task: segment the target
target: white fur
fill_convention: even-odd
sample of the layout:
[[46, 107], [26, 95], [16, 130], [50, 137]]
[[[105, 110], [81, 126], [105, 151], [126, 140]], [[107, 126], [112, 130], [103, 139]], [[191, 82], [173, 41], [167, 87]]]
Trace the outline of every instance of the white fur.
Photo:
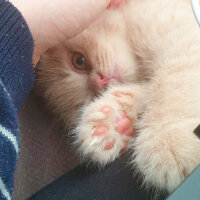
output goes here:
[[[132, 162], [142, 177], [146, 186], [153, 186], [158, 189], [172, 191], [185, 179], [200, 162], [200, 140], [194, 135], [193, 131], [200, 122], [200, 31], [192, 12], [190, 1], [186, 0], [129, 0], [127, 4], [118, 9], [108, 10], [99, 19], [80, 35], [46, 53], [42, 59], [39, 69], [39, 86], [43, 88], [44, 96], [54, 111], [59, 114], [65, 123], [77, 123], [76, 134], [76, 143], [78, 143], [81, 154], [103, 165], [115, 159], [119, 154], [122, 143], [123, 137], [114, 130], [115, 120], [120, 111], [124, 111], [133, 122], [137, 129], [137, 136], [131, 146], [133, 154]], [[91, 68], [89, 74], [81, 75], [73, 72], [70, 67], [70, 61], [66, 55], [70, 51], [80, 51], [86, 56]], [[100, 73], [107, 77], [112, 74], [116, 63], [122, 80], [106, 92], [97, 90], [93, 85], [96, 74]], [[103, 121], [110, 127], [106, 137], [116, 139], [116, 144], [110, 151], [106, 151], [102, 148], [104, 144], [104, 136], [94, 138], [92, 134], [95, 126]], [[113, 90], [122, 92], [127, 91], [132, 94], [133, 98], [116, 99], [112, 94]], [[103, 105], [110, 106], [114, 111], [106, 118], [99, 110]], [[80, 110], [84, 106], [83, 113], [80, 117]], [[95, 96], [96, 100], [89, 103]]]

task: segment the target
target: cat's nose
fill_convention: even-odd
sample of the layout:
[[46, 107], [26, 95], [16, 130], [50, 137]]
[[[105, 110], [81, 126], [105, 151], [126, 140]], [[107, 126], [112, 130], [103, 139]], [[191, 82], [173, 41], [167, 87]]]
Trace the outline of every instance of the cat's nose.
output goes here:
[[95, 79], [95, 86], [100, 89], [104, 89], [109, 83], [110, 82], [110, 78], [104, 77], [103, 75], [99, 74], [98, 73]]

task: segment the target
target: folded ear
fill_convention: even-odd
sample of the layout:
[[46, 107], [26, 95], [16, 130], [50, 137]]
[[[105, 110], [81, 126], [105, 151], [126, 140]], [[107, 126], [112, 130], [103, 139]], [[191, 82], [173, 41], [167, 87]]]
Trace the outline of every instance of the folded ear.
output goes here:
[[108, 8], [117, 8], [121, 5], [127, 2], [127, 0], [111, 0], [109, 5]]

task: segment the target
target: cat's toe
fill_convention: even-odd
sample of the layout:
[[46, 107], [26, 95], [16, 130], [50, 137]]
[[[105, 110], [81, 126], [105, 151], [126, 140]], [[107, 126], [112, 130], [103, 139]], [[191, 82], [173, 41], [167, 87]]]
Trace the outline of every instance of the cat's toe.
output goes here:
[[122, 153], [127, 149], [131, 140], [129, 139], [132, 138], [135, 132], [135, 130], [132, 126], [132, 122], [131, 121], [127, 116], [125, 113], [126, 112], [121, 112], [119, 117], [116, 118], [116, 125], [115, 130], [121, 135], [123, 143], [123, 146], [121, 148], [119, 153], [121, 154]]
[[97, 127], [95, 127], [94, 132], [92, 135], [95, 136], [101, 136], [105, 134], [106, 134], [107, 130], [108, 132], [108, 127], [103, 125]]
[[122, 106], [132, 106], [134, 101], [133, 102], [134, 98], [133, 94], [129, 92], [115, 91], [113, 93], [113, 97], [115, 97], [116, 101], [118, 101], [121, 105]]
[[109, 106], [103, 106], [100, 111], [104, 113], [105, 114], [110, 113], [112, 110], [113, 109]]
[[116, 91], [112, 93], [114, 94], [113, 95], [119, 98], [122, 98], [120, 97], [125, 98], [133, 98], [133, 95], [132, 94], [128, 92]]
[[126, 112], [121, 112], [120, 115], [120, 117], [117, 117], [116, 120], [116, 128], [115, 128], [118, 133], [125, 136], [130, 137], [132, 137], [134, 133], [134, 128], [132, 127], [132, 123], [131, 121], [125, 113]]
[[118, 88], [112, 88], [110, 92], [111, 96], [111, 98], [115, 101], [120, 105], [121, 109], [122, 110], [126, 111], [126, 115], [131, 119], [132, 119], [136, 120], [137, 118], [138, 107], [136, 102], [138, 101], [134, 94], [134, 90], [125, 88], [126, 87], [122, 87]]

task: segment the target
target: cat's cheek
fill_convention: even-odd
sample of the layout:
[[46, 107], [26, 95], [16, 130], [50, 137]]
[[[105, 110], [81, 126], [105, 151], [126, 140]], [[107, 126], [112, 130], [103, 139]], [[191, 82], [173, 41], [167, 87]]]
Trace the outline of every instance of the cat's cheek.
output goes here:
[[89, 71], [87, 70], [78, 70], [74, 68], [74, 67], [70, 65], [72, 70], [77, 73], [80, 74], [85, 74], [85, 75], [89, 74]]

